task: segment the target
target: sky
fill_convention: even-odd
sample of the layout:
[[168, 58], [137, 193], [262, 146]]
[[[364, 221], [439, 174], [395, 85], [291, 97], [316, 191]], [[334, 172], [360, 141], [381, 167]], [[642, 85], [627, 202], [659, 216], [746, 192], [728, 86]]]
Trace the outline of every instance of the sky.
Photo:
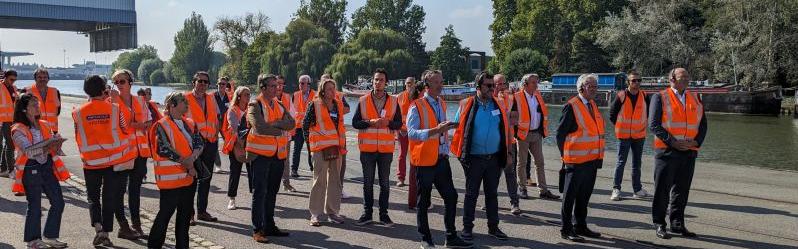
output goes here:
[[[138, 25], [138, 43], [152, 45], [158, 50], [159, 57], [163, 60], [169, 60], [174, 49], [173, 35], [181, 28], [185, 19], [194, 11], [202, 15], [207, 26], [211, 28], [217, 19], [224, 16], [233, 17], [243, 15], [248, 12], [262, 12], [271, 18], [271, 28], [281, 33], [291, 20], [299, 5], [299, 0], [230, 0], [222, 1], [200, 0], [136, 0], [136, 6]], [[489, 26], [493, 19], [491, 0], [415, 0], [415, 3], [422, 6], [426, 13], [425, 23], [426, 29], [423, 39], [427, 46], [427, 50], [433, 50], [437, 47], [447, 25], [453, 24], [456, 35], [463, 41], [462, 45], [477, 51], [486, 51], [489, 55], [493, 55], [490, 43], [490, 34]], [[0, 46], [5, 51], [18, 51], [33, 52], [33, 56], [12, 58], [12, 62], [38, 63], [50, 67], [56, 67], [89, 61], [95, 61], [100, 64], [111, 64], [122, 51], [99, 53], [90, 53], [88, 38], [75, 32], [0, 29]], [[365, 5], [366, 0], [348, 0], [347, 19], [359, 7]], [[221, 44], [217, 43], [217, 49], [221, 50]]]

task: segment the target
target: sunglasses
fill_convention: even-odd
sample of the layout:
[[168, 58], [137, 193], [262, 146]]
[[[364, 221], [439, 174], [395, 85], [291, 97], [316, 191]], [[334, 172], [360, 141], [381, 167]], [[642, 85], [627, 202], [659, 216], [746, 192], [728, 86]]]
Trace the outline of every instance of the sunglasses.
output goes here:
[[639, 79], [632, 79], [629, 81], [634, 82], [640, 82], [643, 80]]
[[114, 81], [113, 84], [118, 85], [126, 84], [129, 82], [126, 80], [120, 80], [118, 81]]
[[209, 84], [209, 81], [207, 80], [203, 80], [199, 79], [201, 80], [196, 80], [196, 83]]

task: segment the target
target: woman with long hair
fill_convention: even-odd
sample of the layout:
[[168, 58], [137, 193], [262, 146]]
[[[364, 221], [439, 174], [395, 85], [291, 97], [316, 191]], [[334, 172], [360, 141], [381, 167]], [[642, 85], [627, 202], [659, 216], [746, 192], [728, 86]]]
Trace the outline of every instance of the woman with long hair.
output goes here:
[[[246, 133], [241, 136], [240, 130], [242, 123], [245, 127], [247, 122], [241, 122], [247, 110], [247, 106], [251, 95], [250, 89], [245, 86], [238, 86], [234, 92], [231, 103], [232, 103], [223, 120], [222, 128], [222, 132], [224, 139], [224, 144], [222, 152], [229, 155], [230, 169], [227, 195], [229, 199], [227, 207], [230, 211], [236, 209], [235, 197], [237, 196], [237, 192], [242, 166], [245, 162], [245, 149]], [[250, 164], [246, 163], [247, 172], [250, 172]]]
[[[26, 192], [27, 206], [24, 233], [24, 240], [27, 244], [27, 248], [65, 248], [68, 244], [58, 240], [62, 215], [65, 205], [59, 181], [65, 181], [70, 175], [63, 163], [56, 153], [60, 148], [63, 141], [58, 134], [54, 134], [46, 121], [40, 119], [41, 112], [38, 100], [34, 95], [28, 93], [21, 95], [14, 108], [14, 123], [11, 128], [11, 132], [16, 151], [16, 181], [13, 187], [16, 192]], [[41, 223], [42, 208], [41, 203], [41, 193], [45, 194], [50, 203], [50, 207], [44, 229], [44, 238], [42, 238]], [[42, 147], [36, 144], [52, 139], [56, 139]]]
[[320, 226], [319, 216], [326, 213], [330, 220], [335, 223], [340, 224], [344, 222], [344, 217], [339, 214], [342, 186], [340, 182], [341, 166], [341, 158], [346, 151], [344, 121], [343, 119], [344, 107], [340, 99], [336, 98], [336, 82], [331, 79], [326, 79], [319, 84], [319, 95], [309, 104], [303, 123], [303, 134], [307, 139], [314, 164], [312, 188], [310, 194], [309, 208], [311, 213], [310, 224], [314, 226]]

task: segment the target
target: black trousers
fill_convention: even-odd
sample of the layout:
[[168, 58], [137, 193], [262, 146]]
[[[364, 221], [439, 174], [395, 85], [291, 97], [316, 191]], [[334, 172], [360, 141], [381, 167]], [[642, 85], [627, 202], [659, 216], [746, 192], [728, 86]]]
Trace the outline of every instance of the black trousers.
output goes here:
[[192, 215], [194, 214], [193, 205], [196, 181], [192, 185], [175, 189], [164, 189], [160, 190], [160, 208], [156, 216], [150, 231], [147, 243], [147, 248], [162, 248], [166, 237], [167, 229], [171, 218], [176, 210], [177, 215], [175, 222], [175, 237], [176, 239], [175, 248], [182, 249], [189, 248], [189, 225]]
[[276, 227], [274, 219], [274, 212], [276, 204], [276, 198], [282, 178], [285, 165], [284, 159], [279, 159], [275, 156], [273, 157], [257, 156], [255, 160], [252, 162], [251, 171], [253, 190], [251, 215], [253, 231], [267, 231], [272, 228]]
[[12, 122], [3, 122], [0, 128], [0, 146], [2, 146], [0, 152], [1, 153], [0, 158], [0, 172], [11, 172], [13, 175], [14, 163], [15, 165], [14, 154], [14, 147], [11, 135], [11, 130]]
[[390, 182], [389, 184], [390, 170], [390, 166], [392, 161], [393, 153], [361, 152], [360, 157], [364, 178], [363, 190], [364, 196], [364, 214], [370, 217], [373, 213], [373, 205], [374, 199], [373, 194], [374, 190], [375, 170], [379, 178], [380, 193], [379, 194], [379, 215], [387, 215], [387, 211], [389, 204]]
[[464, 168], [466, 179], [466, 188], [463, 221], [464, 230], [469, 231], [474, 227], [475, 211], [476, 205], [480, 192], [480, 185], [482, 185], [485, 196], [486, 211], [489, 229], [497, 228], [499, 223], [498, 212], [498, 203], [497, 190], [502, 170], [500, 159], [496, 155], [489, 159], [481, 157], [468, 156], [469, 166]]
[[118, 172], [113, 171], [112, 167], [101, 169], [84, 169], [84, 174], [86, 185], [86, 189], [90, 215], [90, 223], [92, 227], [98, 223], [102, 225], [102, 231], [107, 232], [113, 231], [114, 214], [119, 207], [119, 189], [121, 186]]
[[[299, 166], [300, 160], [301, 151], [305, 143], [305, 139], [303, 135], [303, 129], [297, 128], [293, 137], [292, 140], [294, 143], [292, 158], [291, 165], [291, 171], [297, 171]], [[308, 160], [309, 168], [312, 172], [313, 168], [312, 158], [310, 153], [308, 153]]]
[[433, 186], [437, 189], [440, 195], [444, 200], [445, 211], [444, 218], [444, 222], [447, 235], [456, 235], [456, 231], [455, 222], [458, 196], [452, 180], [452, 175], [450, 165], [448, 160], [448, 156], [439, 156], [438, 160], [435, 166], [416, 166], [416, 173], [417, 195], [417, 223], [418, 231], [421, 235], [423, 240], [431, 240], [431, 234], [428, 221], [428, 211], [431, 201], [431, 193]]
[[669, 219], [673, 227], [675, 222], [677, 227], [684, 224], [684, 211], [686, 207], [693, 177], [696, 159], [692, 152], [683, 152], [674, 151], [667, 153], [657, 153], [655, 156], [655, 176], [654, 174], [655, 186], [654, 199], [652, 205], [652, 213], [653, 223], [659, 225], [666, 225], [665, 220], [666, 214], [670, 208]]
[[210, 142], [206, 141], [202, 152], [199, 158], [194, 165], [196, 167], [202, 167], [206, 168], [209, 174], [209, 178], [204, 180], [200, 180], [195, 184], [197, 187], [197, 213], [202, 214], [207, 213], [208, 199], [211, 184], [213, 173], [214, 162], [219, 152], [218, 149], [218, 142]]
[[[228, 182], [228, 187], [227, 196], [232, 198], [237, 196], [239, 181], [240, 180], [243, 163], [238, 161], [232, 153], [229, 154], [230, 170]], [[245, 166], [249, 175], [251, 171], [250, 165], [248, 162]], [[251, 189], [251, 179], [248, 177], [249, 180], [248, 189]]]
[[572, 165], [566, 165], [566, 170], [564, 182], [561, 216], [562, 221], [562, 231], [572, 231], [574, 227], [571, 219], [575, 217], [575, 225], [577, 228], [582, 227], [586, 227], [587, 207], [594, 188], [598, 168], [602, 165], [602, 160], [595, 160], [584, 163]]
[[128, 194], [128, 206], [131, 218], [132, 224], [140, 224], [140, 202], [141, 188], [144, 178], [147, 174], [147, 158], [141, 157], [137, 157], [134, 162], [134, 169], [118, 172], [120, 184], [118, 199], [118, 205], [119, 207], [115, 213], [116, 220], [121, 224], [128, 224], [124, 211], [124, 197], [126, 190]]

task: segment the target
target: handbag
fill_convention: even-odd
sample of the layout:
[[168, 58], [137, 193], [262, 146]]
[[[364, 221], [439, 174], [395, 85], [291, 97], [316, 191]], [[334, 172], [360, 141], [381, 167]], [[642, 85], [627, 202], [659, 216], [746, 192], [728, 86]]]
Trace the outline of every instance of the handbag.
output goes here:
[[339, 151], [339, 146], [335, 145], [337, 146], [333, 146], [327, 147], [323, 149], [322, 150], [323, 159], [326, 161], [330, 161], [335, 160], [339, 157], [340, 149]]

